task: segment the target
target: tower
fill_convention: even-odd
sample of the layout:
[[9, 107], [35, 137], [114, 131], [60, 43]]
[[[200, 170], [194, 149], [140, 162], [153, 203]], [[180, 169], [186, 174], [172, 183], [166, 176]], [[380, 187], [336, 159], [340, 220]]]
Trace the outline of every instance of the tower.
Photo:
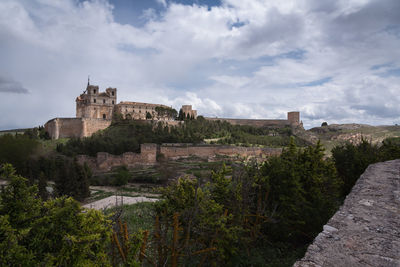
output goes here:
[[105, 92], [99, 92], [99, 86], [91, 85], [88, 80], [87, 88], [81, 95], [76, 98], [76, 117], [79, 118], [109, 119], [112, 119], [113, 108], [116, 103], [117, 99], [117, 88], [107, 88]]

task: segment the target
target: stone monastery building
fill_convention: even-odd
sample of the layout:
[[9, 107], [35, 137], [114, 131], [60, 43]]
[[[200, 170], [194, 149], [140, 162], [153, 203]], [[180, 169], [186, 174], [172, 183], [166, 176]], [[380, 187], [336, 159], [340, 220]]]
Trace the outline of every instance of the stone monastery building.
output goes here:
[[[100, 92], [98, 86], [88, 84], [86, 89], [81, 95], [76, 98], [76, 118], [55, 118], [49, 121], [45, 124], [45, 128], [52, 139], [76, 137], [87, 137], [98, 131], [106, 128], [111, 125], [113, 117], [118, 116], [123, 119], [163, 121], [166, 123], [174, 125], [179, 123], [174, 119], [178, 114], [174, 109], [165, 105], [136, 102], [121, 102], [117, 104], [117, 88], [107, 88], [104, 92]], [[182, 109], [183, 115], [197, 118], [197, 111], [192, 109], [192, 105], [183, 105]]]
[[[175, 121], [175, 117], [178, 115], [176, 110], [165, 105], [136, 102], [121, 102], [117, 104], [117, 88], [107, 88], [104, 92], [100, 92], [98, 86], [92, 85], [88, 83], [86, 89], [81, 95], [76, 98], [76, 118], [55, 118], [50, 120], [45, 124], [45, 128], [52, 139], [78, 137], [87, 137], [100, 130], [102, 130], [110, 126], [113, 118], [118, 118], [138, 120], [145, 120], [162, 121], [169, 125], [178, 125], [180, 121]], [[248, 125], [256, 127], [302, 127], [302, 123], [300, 120], [300, 113], [296, 111], [289, 112], [286, 120], [241, 119], [219, 118], [204, 118], [207, 120], [214, 121], [218, 120], [225, 121], [235, 125]], [[197, 111], [192, 109], [192, 105], [183, 105], [181, 109], [184, 117], [197, 118]]]

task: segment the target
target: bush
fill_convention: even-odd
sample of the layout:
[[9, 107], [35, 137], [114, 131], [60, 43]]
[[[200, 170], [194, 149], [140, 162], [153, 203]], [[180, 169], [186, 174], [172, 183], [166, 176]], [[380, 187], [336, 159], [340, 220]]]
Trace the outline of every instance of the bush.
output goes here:
[[111, 182], [112, 185], [115, 186], [119, 186], [126, 185], [131, 177], [131, 175], [129, 171], [125, 166], [122, 166], [117, 169], [117, 173], [114, 176]]

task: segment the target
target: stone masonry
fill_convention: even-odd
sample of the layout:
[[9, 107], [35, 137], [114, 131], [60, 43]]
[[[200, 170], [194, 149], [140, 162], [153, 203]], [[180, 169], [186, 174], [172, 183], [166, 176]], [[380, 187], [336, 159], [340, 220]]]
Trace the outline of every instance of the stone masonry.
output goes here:
[[181, 144], [162, 144], [160, 147], [155, 144], [142, 144], [140, 153], [127, 152], [120, 155], [114, 155], [104, 152], [99, 152], [96, 157], [92, 157], [85, 155], [80, 155], [77, 157], [80, 164], [86, 163], [93, 171], [98, 172], [110, 171], [114, 167], [124, 165], [128, 167], [134, 167], [140, 165], [153, 165], [157, 163], [157, 155], [162, 155], [164, 159], [171, 160], [190, 157], [193, 156], [201, 158], [211, 158], [219, 155], [222, 156], [246, 158], [253, 157], [261, 159], [265, 159], [272, 156], [276, 156], [281, 154], [282, 150], [281, 148], [270, 148], [244, 147], [217, 145], [203, 145]]
[[396, 267], [400, 266], [400, 160], [394, 160], [370, 165], [359, 179], [341, 207], [323, 228], [323, 230], [309, 247], [303, 259], [296, 262], [293, 267], [352, 266], [381, 266]]

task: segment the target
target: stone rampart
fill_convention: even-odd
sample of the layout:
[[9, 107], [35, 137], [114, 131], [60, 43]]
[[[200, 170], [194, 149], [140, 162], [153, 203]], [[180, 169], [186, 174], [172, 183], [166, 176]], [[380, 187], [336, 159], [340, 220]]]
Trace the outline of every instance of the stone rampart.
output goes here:
[[55, 118], [45, 123], [45, 129], [49, 134], [52, 139], [77, 137], [75, 138], [87, 137], [100, 130], [103, 130], [111, 125], [111, 120], [103, 119], [81, 118]]
[[246, 158], [247, 157], [268, 157], [277, 155], [281, 154], [282, 150], [281, 148], [271, 148], [249, 147], [232, 146], [216, 145], [203, 145], [181, 144], [164, 144], [160, 146], [160, 153], [167, 159], [174, 159], [193, 156], [204, 158], [208, 158], [213, 157], [218, 155], [223, 156], [233, 156]]
[[297, 261], [293, 266], [298, 267], [341, 266], [400, 266], [400, 160], [394, 160], [370, 165], [359, 179], [341, 207], [323, 228], [323, 230], [309, 247], [303, 259]]
[[222, 156], [247, 158], [248, 157], [254, 157], [264, 159], [281, 154], [282, 150], [281, 148], [268, 148], [246, 147], [215, 145], [204, 145], [182, 144], [165, 144], [158, 146], [155, 144], [142, 144], [140, 153], [127, 152], [120, 155], [114, 155], [104, 152], [99, 152], [96, 157], [92, 157], [85, 155], [78, 155], [78, 162], [83, 165], [85, 162], [94, 172], [102, 172], [109, 171], [114, 167], [120, 166], [124, 165], [128, 167], [132, 167], [140, 165], [153, 165], [157, 163], [157, 155], [163, 155], [163, 159], [171, 160], [190, 157], [193, 156], [203, 158], [211, 158], [219, 155]]
[[152, 165], [156, 163], [157, 148], [157, 144], [141, 144], [141, 153], [127, 152], [120, 155], [114, 155], [104, 152], [99, 152], [96, 157], [92, 157], [85, 155], [79, 155], [77, 158], [79, 163], [83, 165], [85, 163], [94, 171], [110, 171], [114, 167], [120, 166], [124, 165], [128, 167], [132, 167], [140, 165]]
[[225, 121], [230, 123], [233, 125], [246, 125], [256, 127], [281, 127], [290, 126], [292, 125], [289, 120], [273, 120], [253, 119], [240, 119], [220, 118], [213, 118], [207, 117], [204, 119], [211, 121]]

